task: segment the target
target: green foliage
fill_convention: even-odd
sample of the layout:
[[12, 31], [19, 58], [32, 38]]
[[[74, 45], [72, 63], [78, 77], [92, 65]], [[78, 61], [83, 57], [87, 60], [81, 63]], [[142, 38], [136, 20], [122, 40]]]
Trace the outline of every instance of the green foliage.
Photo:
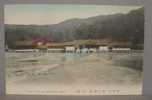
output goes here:
[[33, 39], [35, 37], [44, 37], [48, 38], [48, 40], [56, 42], [65, 42], [77, 40], [86, 40], [84, 41], [80, 41], [79, 43], [89, 44], [93, 44], [97, 43], [94, 40], [106, 39], [117, 42], [130, 42], [132, 48], [140, 48], [140, 47], [136, 45], [143, 45], [144, 41], [144, 8], [139, 8], [141, 9], [131, 11], [130, 13], [126, 14], [118, 14], [102, 16], [98, 16], [86, 19], [81, 19], [65, 21], [56, 25], [41, 26], [33, 25], [6, 25], [6, 31], [5, 29], [6, 36], [5, 43], [10, 47], [14, 45], [12, 44], [16, 41], [29, 41]]

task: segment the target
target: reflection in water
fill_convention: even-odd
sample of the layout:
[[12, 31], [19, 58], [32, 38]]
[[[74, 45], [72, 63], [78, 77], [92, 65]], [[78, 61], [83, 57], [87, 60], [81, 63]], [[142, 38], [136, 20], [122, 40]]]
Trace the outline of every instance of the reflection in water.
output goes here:
[[[112, 85], [116, 85], [125, 86], [123, 87], [129, 86], [136, 89], [138, 91], [133, 93], [137, 94], [140, 93], [140, 89], [142, 80], [142, 69], [140, 69], [142, 67], [142, 63], [143, 53], [127, 54], [129, 53], [74, 53], [44, 53], [40, 55], [39, 54], [29, 53], [6, 53], [6, 79], [7, 89], [8, 93], [15, 93], [19, 91], [11, 92], [12, 88], [16, 87], [16, 89], [22, 89], [18, 86], [24, 84], [25, 87], [29, 87], [29, 85], [33, 84], [34, 86], [30, 88], [26, 88], [27, 90], [31, 89], [34, 91], [38, 90], [34, 88], [32, 88], [37, 86], [43, 88], [46, 86], [49, 91], [50, 90], [52, 90], [52, 87], [54, 87], [54, 84], [58, 84], [62, 85], [71, 84], [76, 85], [74, 84], [79, 84], [83, 85], [83, 84], [104, 86], [102, 85], [108, 86], [108, 84]], [[132, 89], [127, 88], [127, 91]], [[33, 56], [33, 55], [37, 55], [38, 56]], [[40, 86], [38, 85], [43, 84]], [[50, 89], [48, 89], [49, 86], [50, 88]]]
[[81, 59], [79, 58], [85, 57], [89, 55], [88, 53], [64, 53], [64, 59], [63, 57], [62, 61], [79, 61]]

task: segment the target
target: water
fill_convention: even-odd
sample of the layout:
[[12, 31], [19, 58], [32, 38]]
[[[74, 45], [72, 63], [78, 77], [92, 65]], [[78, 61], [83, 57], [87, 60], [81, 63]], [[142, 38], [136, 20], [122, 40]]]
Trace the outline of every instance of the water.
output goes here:
[[[6, 56], [6, 85], [7, 93], [11, 94], [15, 93], [22, 93], [25, 92], [25, 94], [29, 94], [28, 90], [32, 90], [35, 95], [41, 86], [42, 91], [46, 86], [50, 87], [48, 91], [52, 90], [51, 87], [55, 87], [55, 86], [59, 87], [63, 85], [65, 86], [63, 87], [75, 86], [73, 87], [82, 86], [86, 86], [93, 87], [91, 86], [104, 87], [116, 87], [121, 86], [127, 90], [124, 91], [132, 91], [132, 88], [134, 88], [134, 94], [138, 94], [141, 92], [142, 78], [142, 63], [143, 53], [135, 53], [131, 54], [125, 53], [84, 53], [80, 54], [72, 53], [21, 53], [8, 53], [7, 51]], [[21, 92], [20, 87], [26, 87], [26, 92], [22, 90], [22, 92]], [[126, 89], [125, 87], [132, 87]], [[32, 83], [34, 86], [31, 87]], [[14, 91], [14, 87], [16, 87], [15, 89]], [[44, 94], [46, 93], [45, 91]]]

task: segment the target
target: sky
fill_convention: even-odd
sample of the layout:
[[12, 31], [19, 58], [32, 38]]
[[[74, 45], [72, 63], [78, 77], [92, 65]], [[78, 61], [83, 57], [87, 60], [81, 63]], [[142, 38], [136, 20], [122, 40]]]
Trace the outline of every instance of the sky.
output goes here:
[[22, 24], [27, 25], [31, 24], [42, 25], [56, 24], [69, 19], [76, 18], [86, 18], [94, 16], [103, 15], [109, 15], [117, 13], [128, 13], [129, 11], [141, 8], [141, 6], [114, 6], [92, 5], [81, 5], [63, 4], [51, 4], [47, 5], [45, 4], [41, 5], [37, 4], [19, 4], [15, 5], [5, 5], [4, 12], [4, 20], [5, 24]]

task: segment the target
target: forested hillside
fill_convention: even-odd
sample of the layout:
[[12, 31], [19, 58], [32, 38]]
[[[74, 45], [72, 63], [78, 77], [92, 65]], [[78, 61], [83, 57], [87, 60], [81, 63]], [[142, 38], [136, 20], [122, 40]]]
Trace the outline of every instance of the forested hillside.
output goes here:
[[14, 42], [19, 41], [30, 41], [36, 37], [40, 37], [47, 38], [47, 40], [55, 42], [65, 42], [74, 40], [91, 39], [99, 39], [97, 40], [103, 39], [107, 39], [115, 42], [130, 42], [133, 44], [143, 44], [144, 40], [144, 8], [139, 8], [141, 9], [134, 10], [130, 12], [127, 14], [122, 14], [106, 15], [94, 16], [89, 18], [83, 19], [76, 19], [78, 18], [66, 20], [60, 23], [51, 25], [5, 25], [5, 35], [6, 33], [5, 39], [5, 43], [10, 47], [14, 45]]

